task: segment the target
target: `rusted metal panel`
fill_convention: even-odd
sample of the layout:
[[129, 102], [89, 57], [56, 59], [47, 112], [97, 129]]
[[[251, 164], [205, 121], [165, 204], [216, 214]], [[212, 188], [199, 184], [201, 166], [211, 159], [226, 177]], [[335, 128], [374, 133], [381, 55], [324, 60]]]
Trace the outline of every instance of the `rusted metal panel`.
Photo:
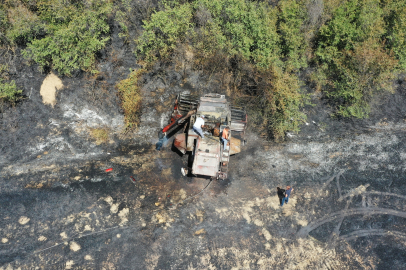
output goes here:
[[182, 153], [185, 154], [187, 149], [186, 148], [186, 137], [184, 133], [183, 133], [176, 135], [174, 142], [174, 146]]
[[216, 176], [219, 169], [220, 155], [220, 145], [219, 141], [212, 138], [208, 138], [207, 136], [203, 139], [199, 137], [196, 147], [195, 156], [193, 164], [193, 169], [192, 167], [193, 174], [199, 175]]
[[240, 153], [241, 151], [241, 140], [237, 139], [238, 138], [231, 137], [230, 142], [230, 155], [237, 154], [235, 153]]

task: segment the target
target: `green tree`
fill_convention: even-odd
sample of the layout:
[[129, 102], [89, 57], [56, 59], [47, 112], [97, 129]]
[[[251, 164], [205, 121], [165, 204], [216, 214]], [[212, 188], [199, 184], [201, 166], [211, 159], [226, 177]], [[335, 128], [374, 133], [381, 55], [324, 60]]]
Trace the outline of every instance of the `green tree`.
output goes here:
[[308, 17], [305, 9], [304, 2], [293, 0], [283, 0], [278, 3], [279, 12], [278, 13], [278, 30], [280, 37], [282, 56], [285, 60], [285, 66], [289, 69], [298, 69], [307, 67], [307, 61], [305, 53], [309, 49], [309, 45], [306, 43], [303, 31], [303, 26]]
[[393, 51], [396, 57], [399, 61], [399, 66], [403, 71], [406, 70], [406, 6], [406, 2], [402, 0], [386, 0], [384, 7], [383, 5], [385, 23], [386, 25], [386, 31], [384, 35], [387, 43], [386, 44], [387, 48]]
[[343, 3], [335, 11], [332, 19], [320, 28], [316, 53], [317, 58], [321, 72], [325, 73], [327, 79], [326, 90], [326, 95], [334, 100], [337, 105], [337, 113], [342, 116], [363, 118], [368, 116], [370, 110], [369, 102], [375, 92], [382, 90], [390, 90], [388, 82], [392, 77], [397, 63], [390, 51], [387, 51], [381, 39], [385, 31], [383, 16], [383, 11], [378, 0], [348, 0]]
[[169, 60], [175, 48], [180, 42], [185, 42], [192, 25], [191, 21], [192, 17], [192, 8], [190, 4], [184, 4], [182, 5], [176, 5], [172, 7], [165, 5], [165, 10], [156, 12], [152, 14], [150, 20], [144, 21], [144, 30], [141, 36], [136, 40], [138, 53], [139, 56], [144, 56], [148, 62], [152, 62], [158, 59], [163, 60]]

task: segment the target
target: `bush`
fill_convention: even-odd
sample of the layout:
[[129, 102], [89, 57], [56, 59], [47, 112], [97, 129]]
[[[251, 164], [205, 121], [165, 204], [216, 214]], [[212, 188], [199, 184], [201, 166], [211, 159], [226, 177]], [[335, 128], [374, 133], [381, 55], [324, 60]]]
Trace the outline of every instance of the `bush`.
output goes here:
[[327, 97], [331, 98], [337, 104], [337, 114], [347, 117], [353, 117], [362, 118], [367, 117], [370, 110], [369, 103], [375, 92], [385, 90], [391, 90], [389, 81], [393, 76], [397, 63], [392, 53], [385, 48], [385, 44], [381, 39], [385, 31], [383, 16], [383, 11], [378, 0], [348, 0], [336, 9], [331, 20], [320, 28], [316, 53], [320, 71], [325, 73], [326, 82], [325, 87]]
[[165, 6], [165, 11], [160, 11], [152, 14], [150, 20], [144, 22], [144, 31], [137, 41], [137, 49], [139, 55], [145, 57], [148, 62], [152, 62], [158, 59], [165, 61], [170, 58], [175, 48], [179, 42], [185, 42], [188, 31], [191, 29], [192, 10], [190, 4], [186, 4], [182, 5], [175, 5], [175, 7]]
[[136, 36], [138, 31], [141, 25], [143, 20], [148, 19], [151, 15], [155, 7], [156, 3], [154, 0], [139, 0], [135, 1], [127, 0], [122, 0], [118, 1], [115, 1], [115, 19], [118, 23], [120, 25], [121, 31], [119, 34], [120, 37], [124, 38], [125, 42], [131, 42], [131, 36], [133, 39], [135, 34]]
[[[245, 100], [250, 99], [256, 100], [258, 91], [262, 93], [262, 98], [267, 101], [261, 106], [252, 106], [253, 112], [263, 118], [258, 124], [263, 127], [278, 140], [283, 138], [287, 130], [297, 131], [299, 122], [304, 116], [299, 110], [304, 101], [299, 89], [299, 83], [296, 75], [290, 71], [306, 66], [305, 52], [308, 47], [300, 30], [307, 15], [301, 11], [302, 7], [299, 1], [289, 0], [279, 1], [279, 11], [266, 3], [253, 2], [242, 0], [201, 0], [188, 2], [184, 4], [174, 3], [164, 5], [164, 9], [152, 15], [150, 19], [145, 21], [144, 32], [137, 40], [138, 48], [137, 53], [149, 63], [159, 60], [187, 60], [186, 54], [193, 58], [194, 68], [210, 69], [210, 78], [213, 73], [228, 70], [236, 77], [228, 82], [234, 84], [242, 77], [249, 77], [254, 80], [268, 81], [256, 86], [255, 91], [248, 91], [244, 88], [234, 92], [244, 96]], [[256, 71], [251, 73], [239, 68], [244, 65], [253, 66]], [[253, 78], [259, 73], [269, 79]], [[286, 88], [281, 85], [287, 83]], [[234, 88], [230, 84], [227, 88]]]
[[240, 106], [247, 108], [249, 114], [250, 124], [254, 126], [266, 136], [272, 138], [276, 141], [280, 141], [284, 140], [287, 131], [298, 132], [300, 124], [306, 120], [306, 115], [300, 111], [301, 107], [307, 102], [307, 96], [300, 91], [300, 82], [297, 76], [290, 72], [285, 71], [279, 67], [275, 66], [266, 69], [255, 69], [247, 72], [250, 78], [241, 85], [241, 88], [245, 88], [255, 82], [256, 86], [250, 95], [246, 95], [247, 91], [238, 93], [234, 98]]
[[303, 25], [307, 18], [307, 14], [302, 2], [298, 2], [294, 0], [286, 0], [284, 1], [280, 1], [278, 5], [279, 9], [278, 16], [278, 30], [281, 40], [280, 45], [282, 53], [282, 57], [286, 59], [286, 67], [289, 69], [298, 69], [307, 67], [307, 61], [305, 53], [309, 48], [309, 47], [305, 40], [303, 32]]
[[140, 120], [141, 112], [141, 107], [142, 97], [140, 91], [139, 84], [139, 80], [146, 71], [143, 69], [139, 69], [131, 72], [127, 78], [121, 81], [116, 85], [121, 101], [121, 106], [124, 111], [126, 126], [129, 128], [133, 128], [138, 126]]
[[4, 80], [0, 79], [0, 100], [6, 102], [8, 102], [14, 105], [16, 102], [22, 98], [22, 95], [21, 97], [22, 90], [18, 90], [14, 80], [9, 83], [3, 83], [3, 81]]
[[11, 43], [24, 44], [31, 41], [44, 32], [44, 26], [41, 22], [40, 18], [36, 14], [32, 12], [26, 7], [19, 2], [15, 7], [9, 7], [8, 12], [9, 24], [10, 26], [6, 34], [6, 36]]
[[41, 39], [34, 39], [27, 45], [27, 49], [22, 52], [25, 57], [33, 60], [39, 64], [41, 68], [51, 66], [63, 74], [70, 75], [73, 70], [93, 71], [95, 60], [95, 53], [105, 46], [109, 38], [102, 36], [109, 32], [109, 27], [106, 21], [108, 15], [111, 11], [112, 4], [101, 0], [99, 1], [92, 1], [89, 7], [74, 2], [70, 3], [59, 1], [49, 1], [44, 0], [38, 1], [37, 5], [41, 19], [47, 22], [46, 27], [46, 31], [47, 35]]
[[223, 0], [217, 1], [204, 0], [195, 2], [195, 9], [204, 7], [211, 13], [211, 22], [216, 24], [216, 26], [209, 24], [206, 26], [216, 30], [215, 35], [220, 43], [218, 44], [232, 57], [243, 57], [244, 59], [264, 68], [268, 67], [272, 64], [280, 65], [280, 49], [278, 45], [280, 40], [278, 35], [276, 26], [277, 10], [264, 3], [249, 2], [244, 0]]
[[278, 67], [274, 66], [269, 70], [265, 71], [273, 76], [269, 82], [270, 87], [266, 90], [267, 105], [265, 109], [265, 125], [272, 134], [275, 140], [279, 141], [284, 139], [286, 130], [287, 131], [299, 132], [299, 124], [305, 122], [306, 119], [306, 115], [300, 111], [304, 104], [306, 99], [302, 94], [300, 90], [300, 82], [297, 76], [291, 73], [284, 71]]
[[369, 102], [375, 92], [382, 91], [392, 91], [392, 80], [394, 77], [394, 70], [397, 65], [398, 61], [394, 58], [393, 54], [388, 54], [381, 44], [375, 40], [365, 40], [367, 41], [355, 45], [354, 50], [344, 51], [339, 61], [338, 66], [334, 68], [336, 80], [334, 82], [334, 86], [331, 90], [327, 92], [327, 96], [332, 98], [338, 102], [338, 108], [337, 113], [345, 117], [351, 117], [364, 118], [368, 116], [370, 109]]
[[384, 37], [387, 42], [386, 47], [394, 52], [395, 56], [399, 61], [399, 67], [405, 71], [406, 69], [406, 11], [406, 2], [402, 0], [389, 0], [383, 8], [385, 24], [386, 24], [386, 31]]

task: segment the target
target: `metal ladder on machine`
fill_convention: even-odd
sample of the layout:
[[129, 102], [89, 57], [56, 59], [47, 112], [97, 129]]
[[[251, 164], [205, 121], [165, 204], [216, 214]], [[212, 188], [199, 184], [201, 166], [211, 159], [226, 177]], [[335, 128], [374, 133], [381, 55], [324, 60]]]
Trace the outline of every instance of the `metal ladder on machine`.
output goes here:
[[[229, 157], [230, 146], [227, 146], [225, 150], [221, 150], [221, 156], [220, 173], [220, 178], [222, 179], [226, 179], [228, 175], [227, 176], [228, 171]], [[221, 144], [222, 149], [223, 149], [223, 144]]]

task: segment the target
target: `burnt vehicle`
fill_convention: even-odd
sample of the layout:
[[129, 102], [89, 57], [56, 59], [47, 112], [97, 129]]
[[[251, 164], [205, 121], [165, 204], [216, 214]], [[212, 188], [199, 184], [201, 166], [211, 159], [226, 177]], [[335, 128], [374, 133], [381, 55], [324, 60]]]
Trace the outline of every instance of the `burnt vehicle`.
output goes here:
[[[241, 146], [245, 144], [245, 134], [247, 123], [247, 115], [244, 109], [231, 106], [224, 95], [216, 94], [207, 94], [201, 97], [197, 97], [186, 93], [182, 93], [177, 96], [172, 114], [170, 123], [158, 133], [160, 141], [156, 144], [159, 151], [162, 146], [170, 137], [175, 136], [173, 147], [183, 155], [188, 154], [189, 156], [187, 169], [182, 168], [182, 174], [192, 176], [204, 176], [219, 179], [226, 179], [228, 174], [228, 168], [230, 156], [241, 152]], [[203, 135], [197, 134], [193, 127], [194, 124], [199, 117], [204, 117]], [[221, 139], [222, 134], [227, 127], [229, 141], [224, 148]]]

